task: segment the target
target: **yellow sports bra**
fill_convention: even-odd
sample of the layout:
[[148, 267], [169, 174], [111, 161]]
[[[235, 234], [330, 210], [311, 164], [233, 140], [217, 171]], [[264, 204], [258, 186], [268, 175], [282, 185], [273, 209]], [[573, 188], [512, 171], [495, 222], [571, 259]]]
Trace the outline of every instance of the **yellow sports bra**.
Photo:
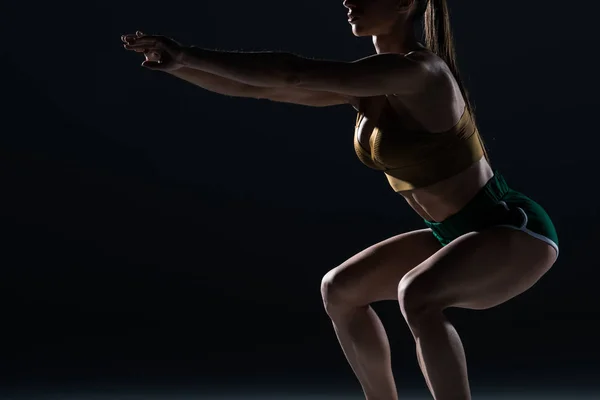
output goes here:
[[357, 131], [363, 117], [363, 113], [358, 113], [356, 123], [354, 138], [354, 149], [361, 162], [370, 168], [383, 171], [387, 178], [390, 185], [396, 192], [425, 187], [450, 177], [464, 170], [480, 159], [485, 153], [482, 141], [476, 126], [467, 107], [458, 123], [448, 131], [439, 133], [431, 133], [423, 131], [400, 129], [396, 113], [389, 109], [391, 105], [386, 101], [384, 108], [369, 139], [370, 152], [363, 148], [358, 140]]

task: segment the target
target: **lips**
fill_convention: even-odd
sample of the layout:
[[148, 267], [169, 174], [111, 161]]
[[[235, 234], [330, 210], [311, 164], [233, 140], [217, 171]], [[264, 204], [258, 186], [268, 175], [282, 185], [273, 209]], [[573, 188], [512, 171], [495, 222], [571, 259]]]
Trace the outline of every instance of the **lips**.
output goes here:
[[348, 16], [348, 21], [351, 22], [355, 21], [361, 17], [362, 15], [362, 10], [354, 4], [347, 0], [345, 0], [344, 3], [344, 7], [348, 9], [347, 18]]
[[354, 12], [350, 12], [346, 15], [348, 15], [348, 21], [351, 22], [355, 21], [360, 18], [360, 14]]

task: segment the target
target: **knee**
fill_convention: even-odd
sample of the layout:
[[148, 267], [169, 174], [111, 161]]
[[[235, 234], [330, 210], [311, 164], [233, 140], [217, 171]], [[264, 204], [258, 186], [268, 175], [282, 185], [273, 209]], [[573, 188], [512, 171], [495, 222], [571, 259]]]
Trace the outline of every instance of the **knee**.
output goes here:
[[354, 301], [349, 283], [344, 281], [340, 273], [338, 273], [337, 269], [333, 269], [323, 276], [321, 283], [321, 295], [325, 309], [331, 317], [333, 313], [338, 314], [345, 309], [353, 308]]
[[413, 331], [418, 328], [425, 319], [432, 315], [441, 313], [445, 307], [439, 299], [439, 295], [431, 283], [427, 282], [427, 278], [422, 275], [413, 275], [409, 273], [400, 281], [398, 288], [398, 299], [401, 311], [404, 318]]

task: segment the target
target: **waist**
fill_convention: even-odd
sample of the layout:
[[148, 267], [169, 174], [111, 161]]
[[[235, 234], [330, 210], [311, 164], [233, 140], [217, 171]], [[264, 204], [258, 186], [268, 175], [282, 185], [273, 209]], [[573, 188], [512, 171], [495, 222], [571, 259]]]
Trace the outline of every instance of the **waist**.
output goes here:
[[479, 190], [475, 196], [456, 213], [449, 216], [443, 220], [438, 222], [434, 221], [426, 221], [427, 225], [433, 227], [442, 225], [452, 225], [457, 220], [466, 220], [484, 222], [480, 220], [492, 217], [489, 211], [498, 206], [499, 202], [505, 197], [510, 190], [503, 176], [496, 170], [493, 177]]
[[442, 221], [459, 211], [469, 203], [482, 189], [490, 180], [494, 175], [493, 171], [485, 157], [483, 157], [463, 171], [451, 177], [424, 188], [413, 189], [408, 191], [397, 192], [404, 197], [413, 210], [419, 214], [423, 219], [431, 221]]

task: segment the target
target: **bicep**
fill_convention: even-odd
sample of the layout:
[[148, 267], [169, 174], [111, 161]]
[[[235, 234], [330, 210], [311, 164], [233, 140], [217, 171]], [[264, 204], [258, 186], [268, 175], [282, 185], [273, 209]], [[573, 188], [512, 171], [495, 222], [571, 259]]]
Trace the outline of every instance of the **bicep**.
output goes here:
[[333, 92], [319, 91], [295, 87], [253, 88], [255, 98], [272, 100], [272, 101], [289, 103], [317, 107], [324, 107], [345, 104], [354, 104], [357, 100], [351, 96]]
[[327, 91], [353, 97], [365, 97], [394, 94], [411, 94], [421, 90], [430, 77], [434, 75], [434, 69], [430, 62], [424, 61], [423, 57], [391, 53], [375, 55], [351, 62], [309, 60], [298, 67], [292, 76], [290, 86], [300, 88]]

